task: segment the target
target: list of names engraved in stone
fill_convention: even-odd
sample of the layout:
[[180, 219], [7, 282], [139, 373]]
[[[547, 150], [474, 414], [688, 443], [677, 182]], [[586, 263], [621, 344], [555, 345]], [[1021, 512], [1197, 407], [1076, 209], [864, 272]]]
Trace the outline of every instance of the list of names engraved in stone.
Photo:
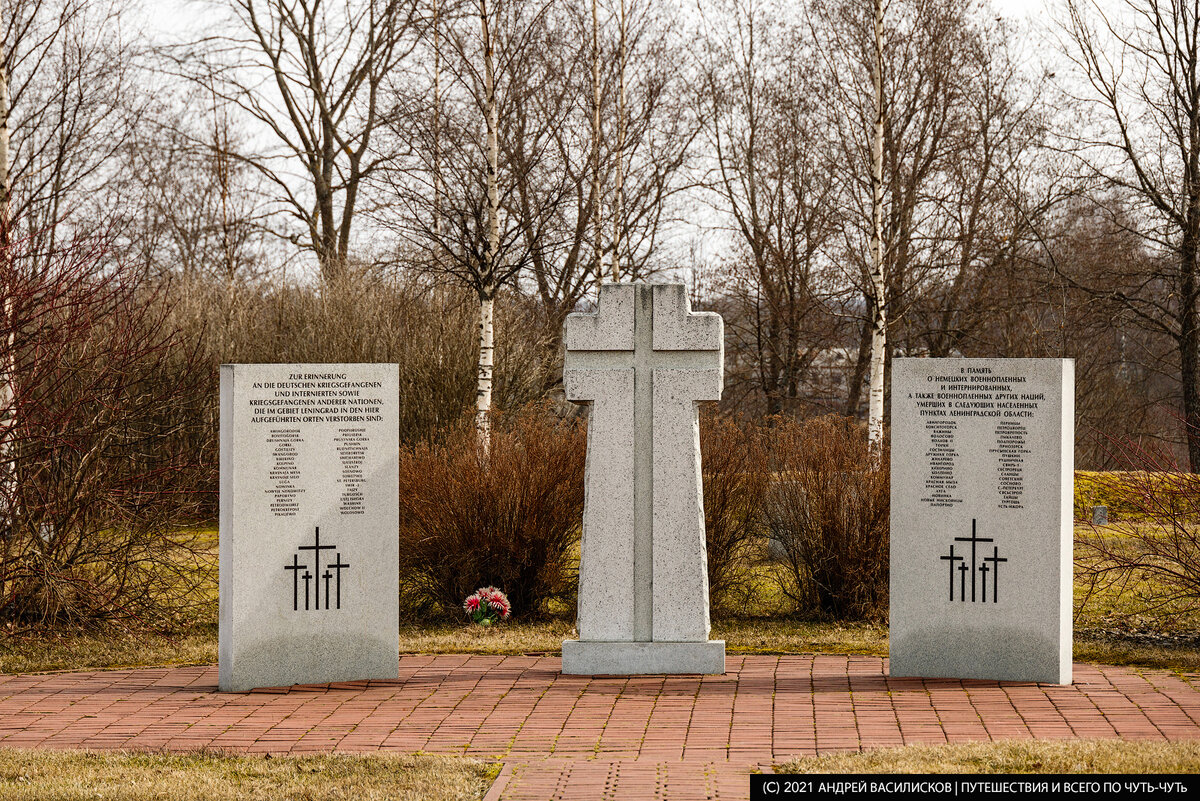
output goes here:
[[956, 436], [966, 436], [966, 432], [959, 430], [960, 422], [974, 432], [991, 424], [994, 446], [988, 449], [996, 458], [997, 509], [1022, 509], [1025, 490], [1025, 458], [1030, 452], [1027, 447], [1029, 432], [1026, 422], [1034, 416], [1045, 397], [1044, 393], [1022, 391], [1029, 380], [1011, 369], [996, 375], [989, 366], [966, 366], [950, 372], [943, 365], [925, 379], [922, 391], [915, 391], [907, 395], [919, 417], [924, 418], [928, 441], [926, 453], [927, 469], [922, 502], [930, 507], [950, 507], [959, 503], [958, 452], [955, 448]]
[[346, 515], [365, 515], [363, 486], [364, 482], [363, 466], [369, 442], [366, 428], [340, 428], [334, 440], [341, 468], [341, 476], [337, 481], [343, 486], [339, 499], [339, 513]]
[[1025, 474], [1025, 456], [1031, 453], [1027, 447], [1028, 431], [1027, 426], [1015, 421], [1004, 421], [997, 424], [995, 431], [996, 447], [989, 449], [991, 453], [997, 454], [997, 490], [999, 498], [999, 509], [1023, 509], [1024, 480]]
[[950, 420], [928, 420], [925, 427], [929, 434], [929, 447], [925, 454], [928, 460], [928, 472], [925, 485], [928, 494], [920, 500], [932, 507], [949, 507], [963, 502], [961, 498], [955, 497], [958, 486], [955, 467], [959, 453], [954, 447], [957, 422]]
[[269, 472], [270, 483], [264, 492], [271, 496], [269, 507], [274, 517], [294, 517], [299, 509], [299, 495], [305, 491], [296, 485], [300, 475], [297, 463], [297, 447], [304, 441], [299, 429], [270, 429], [266, 440], [271, 446], [272, 463]]
[[[301, 493], [298, 449], [305, 439], [301, 433], [314, 424], [366, 424], [382, 420], [382, 382], [375, 380], [358, 380], [343, 372], [288, 372], [285, 380], [255, 381], [246, 402], [250, 409], [249, 423], [265, 427], [272, 460], [268, 485], [264, 492], [270, 496], [269, 509], [274, 517], [295, 517], [299, 511]], [[339, 510], [344, 514], [364, 515], [363, 466], [368, 439], [365, 428], [338, 428], [338, 452], [342, 473], [339, 482], [342, 486]]]

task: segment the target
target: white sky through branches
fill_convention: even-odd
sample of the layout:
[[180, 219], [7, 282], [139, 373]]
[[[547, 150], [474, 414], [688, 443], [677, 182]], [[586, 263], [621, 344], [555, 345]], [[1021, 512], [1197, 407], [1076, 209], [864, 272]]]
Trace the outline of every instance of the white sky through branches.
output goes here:
[[[145, 0], [144, 8], [148, 24], [147, 33], [153, 36], [164, 36], [172, 38], [189, 38], [205, 34], [205, 18], [213, 14], [206, 0]], [[990, 0], [998, 14], [1035, 21], [1040, 17], [1045, 18], [1049, 0]]]

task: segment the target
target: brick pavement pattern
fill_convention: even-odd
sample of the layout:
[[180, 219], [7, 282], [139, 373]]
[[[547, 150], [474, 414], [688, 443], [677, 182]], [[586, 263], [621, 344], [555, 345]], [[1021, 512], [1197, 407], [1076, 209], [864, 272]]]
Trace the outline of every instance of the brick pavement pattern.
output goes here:
[[717, 676], [596, 677], [560, 675], [558, 656], [411, 655], [402, 657], [400, 679], [275, 689], [236, 694], [217, 694], [215, 666], [0, 676], [0, 747], [179, 750], [214, 748], [248, 752], [421, 751], [503, 760], [505, 767], [488, 799], [639, 799], [746, 798], [749, 772], [797, 756], [907, 744], [1010, 739], [1101, 738], [1168, 740], [1200, 738], [1200, 678], [1161, 671], [1077, 664], [1074, 686], [887, 677], [885, 659], [852, 655], [728, 656], [726, 674]]

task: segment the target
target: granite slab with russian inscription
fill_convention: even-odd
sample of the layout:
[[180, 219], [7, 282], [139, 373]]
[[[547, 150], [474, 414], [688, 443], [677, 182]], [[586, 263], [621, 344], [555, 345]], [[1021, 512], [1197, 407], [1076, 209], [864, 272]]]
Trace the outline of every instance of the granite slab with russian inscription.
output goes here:
[[892, 368], [891, 439], [890, 665], [892, 675], [1071, 683], [1073, 526], [1074, 362], [1060, 359], [897, 359]]
[[219, 688], [224, 691], [241, 691], [259, 687], [397, 677], [398, 673], [398, 366], [393, 364], [260, 364], [222, 365], [220, 396], [220, 571]]

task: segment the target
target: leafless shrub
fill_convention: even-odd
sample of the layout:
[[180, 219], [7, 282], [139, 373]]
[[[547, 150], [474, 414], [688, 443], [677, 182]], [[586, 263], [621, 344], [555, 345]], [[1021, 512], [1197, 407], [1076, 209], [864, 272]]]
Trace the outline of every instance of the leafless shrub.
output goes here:
[[464, 598], [481, 586], [497, 586], [509, 596], [515, 617], [543, 616], [554, 599], [570, 605], [576, 584], [574, 565], [583, 505], [584, 431], [578, 421], [560, 421], [539, 405], [514, 414], [497, 416], [488, 453], [481, 451], [474, 429], [463, 424], [441, 444], [420, 443], [402, 451], [400, 462], [400, 539], [402, 591], [412, 610], [438, 608], [447, 613], [459, 608]]
[[747, 420], [723, 416], [707, 411], [702, 415], [701, 440], [708, 577], [711, 606], [714, 612], [729, 612], [744, 608], [750, 590], [749, 573], [754, 547], [760, 539], [764, 524], [762, 512], [768, 481], [765, 451], [760, 427]]
[[[350, 271], [318, 285], [228, 285], [210, 280], [178, 281], [171, 290], [178, 303], [176, 318], [186, 337], [199, 342], [214, 374], [218, 363], [359, 362], [399, 363], [400, 369], [400, 439], [404, 444], [435, 437], [458, 424], [463, 411], [475, 402], [475, 361], [478, 355], [477, 302], [470, 294], [413, 278], [387, 278], [360, 271]], [[527, 333], [536, 327], [520, 300], [503, 295], [497, 303], [497, 327], [512, 331], [514, 336], [502, 338], [498, 349], [496, 398], [501, 409], [517, 408], [541, 395], [544, 347]]]
[[850, 420], [829, 416], [800, 422], [778, 418], [769, 433], [773, 480], [765, 510], [770, 529], [782, 555], [776, 574], [782, 591], [803, 612], [842, 620], [876, 616], [887, 604], [887, 584], [889, 489], [886, 452], [875, 467], [864, 429]]
[[1122, 499], [1122, 514], [1108, 526], [1098, 526], [1085, 517], [1088, 533], [1075, 536], [1075, 563], [1078, 583], [1086, 588], [1078, 611], [1103, 597], [1120, 600], [1120, 608], [1130, 614], [1170, 613], [1200, 607], [1200, 475], [1181, 468], [1167, 442], [1151, 448], [1132, 440], [1116, 443], [1115, 452], [1129, 470], [1116, 473], [1099, 473], [1090, 479], [1105, 496]]
[[205, 399], [214, 392], [211, 377], [167, 322], [169, 310], [160, 293], [151, 292], [121, 266], [98, 270], [104, 256], [103, 242], [78, 241], [42, 258], [36, 270], [24, 256], [24, 243], [0, 250], [0, 296], [6, 299], [0, 330], [0, 575], [0, 617], [7, 618], [11, 628], [42, 623], [88, 623], [103, 620], [154, 626], [199, 602], [196, 588], [212, 578], [180, 529], [202, 517], [206, 491], [215, 488], [215, 448], [204, 419]]

